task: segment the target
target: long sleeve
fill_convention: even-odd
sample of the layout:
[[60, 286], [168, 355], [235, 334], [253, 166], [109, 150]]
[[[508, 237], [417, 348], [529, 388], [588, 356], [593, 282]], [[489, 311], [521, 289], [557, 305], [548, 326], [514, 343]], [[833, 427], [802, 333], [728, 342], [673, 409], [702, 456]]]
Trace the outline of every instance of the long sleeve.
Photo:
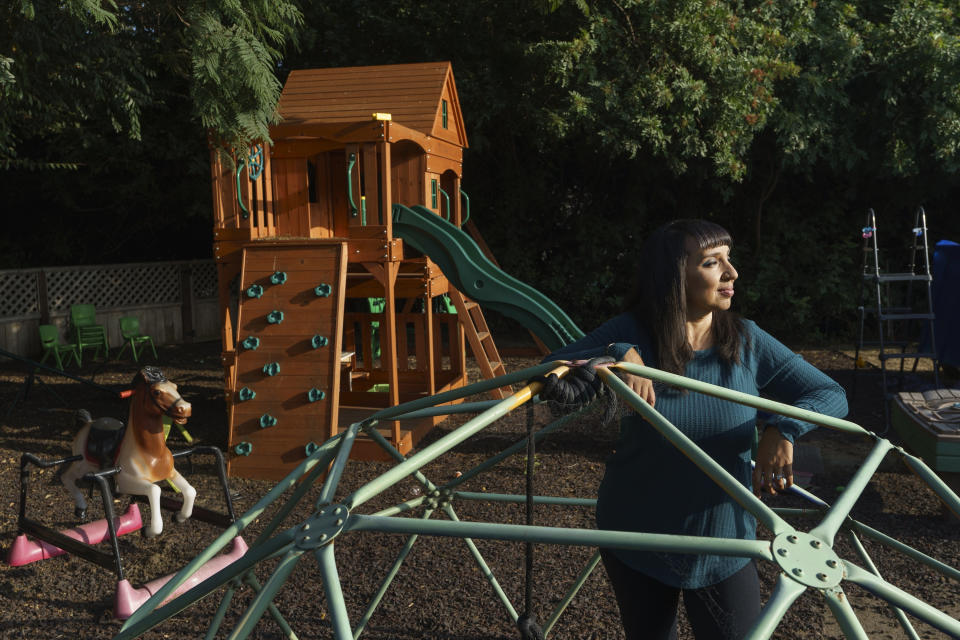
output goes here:
[[[842, 387], [828, 376], [811, 365], [763, 330], [752, 325], [753, 352], [757, 359], [757, 386], [760, 391], [776, 400], [804, 409], [839, 418], [844, 417], [848, 411], [846, 396]], [[816, 427], [810, 423], [781, 416], [774, 416], [768, 423], [776, 427], [787, 440], [794, 442], [796, 438]]]
[[641, 351], [638, 343], [640, 339], [637, 323], [633, 315], [629, 313], [624, 313], [609, 320], [582, 338], [557, 350], [545, 357], [542, 361], [591, 359], [598, 356], [609, 355], [620, 361], [631, 347]]

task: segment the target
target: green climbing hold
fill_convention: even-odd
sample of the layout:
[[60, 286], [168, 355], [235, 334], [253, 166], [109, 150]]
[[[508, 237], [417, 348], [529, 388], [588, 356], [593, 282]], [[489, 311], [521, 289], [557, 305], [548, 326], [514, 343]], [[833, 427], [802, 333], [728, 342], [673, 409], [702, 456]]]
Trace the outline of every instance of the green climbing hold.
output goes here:
[[263, 294], [264, 291], [262, 285], [254, 284], [247, 288], [246, 293], [247, 297], [254, 298], [260, 298]]
[[245, 456], [249, 456], [252, 451], [252, 444], [248, 442], [241, 442], [234, 446], [234, 452], [239, 455]]
[[284, 317], [283, 312], [278, 310], [274, 310], [267, 315], [267, 319], [268, 323], [273, 324], [279, 324], [283, 321]]
[[278, 374], [280, 370], [280, 366], [278, 362], [272, 362], [264, 365], [262, 369], [265, 374], [269, 376], [274, 376]]
[[330, 284], [323, 283], [314, 288], [314, 292], [316, 296], [321, 297], [327, 297], [332, 293], [332, 288]]
[[250, 350], [255, 350], [259, 347], [260, 343], [260, 339], [254, 336], [250, 336], [243, 340], [241, 344], [245, 349]]
[[327, 338], [324, 336], [317, 334], [311, 340], [311, 344], [314, 349], [326, 346], [329, 342]]
[[254, 399], [256, 395], [256, 392], [248, 387], [243, 387], [238, 394], [240, 401], [246, 401]]
[[287, 273], [280, 271], [278, 271], [271, 275], [270, 280], [272, 284], [276, 285], [280, 285], [284, 284], [287, 280]]
[[259, 423], [261, 428], [266, 428], [275, 426], [278, 422], [277, 418], [274, 417], [269, 414], [264, 414], [259, 418]]
[[307, 396], [309, 401], [314, 402], [322, 400], [325, 398], [325, 392], [316, 388], [312, 388], [308, 391]]
[[308, 457], [312, 455], [319, 449], [319, 445], [311, 441], [306, 444], [305, 449], [305, 453]]

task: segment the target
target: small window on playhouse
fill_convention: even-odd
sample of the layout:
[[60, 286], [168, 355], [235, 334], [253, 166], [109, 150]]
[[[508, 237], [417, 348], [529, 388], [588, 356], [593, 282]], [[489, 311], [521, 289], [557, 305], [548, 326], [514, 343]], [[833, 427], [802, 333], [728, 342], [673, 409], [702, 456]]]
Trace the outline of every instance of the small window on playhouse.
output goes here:
[[442, 128], [447, 129], [448, 127], [448, 103], [446, 99], [442, 99], [441, 102]]

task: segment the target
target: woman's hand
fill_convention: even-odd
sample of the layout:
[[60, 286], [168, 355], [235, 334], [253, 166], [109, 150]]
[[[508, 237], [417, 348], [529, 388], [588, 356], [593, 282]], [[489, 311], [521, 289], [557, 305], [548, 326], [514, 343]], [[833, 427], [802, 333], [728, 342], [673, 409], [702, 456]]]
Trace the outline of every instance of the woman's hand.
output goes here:
[[[655, 394], [652, 380], [631, 374], [626, 372], [620, 371], [623, 380], [631, 389], [651, 406], [655, 404]], [[639, 365], [644, 366], [644, 363], [636, 350], [632, 347], [623, 357], [622, 361]]]
[[778, 490], [783, 491], [793, 485], [793, 473], [792, 469], [793, 453], [793, 444], [782, 436], [775, 427], [766, 427], [760, 437], [753, 476], [753, 490], [758, 497], [762, 491], [772, 494], [776, 494]]

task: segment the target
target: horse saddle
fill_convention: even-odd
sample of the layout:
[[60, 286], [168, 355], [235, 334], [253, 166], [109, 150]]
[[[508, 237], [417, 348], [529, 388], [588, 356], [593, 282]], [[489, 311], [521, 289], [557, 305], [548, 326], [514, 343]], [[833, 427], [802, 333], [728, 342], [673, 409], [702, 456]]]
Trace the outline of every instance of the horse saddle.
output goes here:
[[101, 417], [91, 422], [85, 449], [85, 458], [92, 463], [97, 464], [101, 469], [114, 466], [119, 453], [119, 449], [125, 433], [126, 426], [122, 421], [109, 417]]

